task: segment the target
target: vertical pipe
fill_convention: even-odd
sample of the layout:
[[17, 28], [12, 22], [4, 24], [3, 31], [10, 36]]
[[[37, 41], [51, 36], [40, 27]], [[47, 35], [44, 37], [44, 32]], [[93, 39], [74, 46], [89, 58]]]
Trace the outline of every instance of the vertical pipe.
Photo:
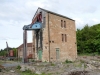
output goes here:
[[22, 61], [24, 64], [24, 55], [25, 57], [24, 53], [25, 45], [24, 46], [25, 36], [25, 30], [23, 30], [23, 56]]
[[25, 30], [25, 61], [27, 64], [27, 30]]
[[40, 47], [42, 50], [42, 29], [40, 32]]
[[38, 54], [38, 32], [36, 32], [36, 46], [37, 56]]
[[49, 63], [50, 61], [50, 35], [49, 24], [49, 12], [48, 14], [48, 37], [49, 49]]
[[35, 38], [36, 40], [35, 30], [34, 32], [33, 35], [34, 33], [33, 38], [33, 57], [35, 60], [35, 56], [36, 52], [35, 54], [36, 50], [35, 52], [36, 48], [35, 50], [35, 43], [36, 45], [35, 40], [36, 42]]
[[16, 59], [18, 62], [18, 47], [16, 50]]
[[7, 48], [6, 46], [7, 49], [7, 57], [9, 57], [8, 45], [7, 41], [6, 44]]

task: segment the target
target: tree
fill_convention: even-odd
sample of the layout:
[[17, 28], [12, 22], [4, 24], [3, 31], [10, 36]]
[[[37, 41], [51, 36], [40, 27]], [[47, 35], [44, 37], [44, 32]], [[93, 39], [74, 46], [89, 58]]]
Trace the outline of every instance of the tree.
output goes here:
[[82, 29], [77, 29], [77, 44], [78, 54], [87, 53], [96, 53], [100, 54], [100, 24], [96, 24], [98, 25], [94, 25], [90, 27], [91, 26], [85, 25], [86, 26]]
[[15, 48], [11, 49], [14, 51], [14, 57], [18, 56], [17, 55], [17, 49]]

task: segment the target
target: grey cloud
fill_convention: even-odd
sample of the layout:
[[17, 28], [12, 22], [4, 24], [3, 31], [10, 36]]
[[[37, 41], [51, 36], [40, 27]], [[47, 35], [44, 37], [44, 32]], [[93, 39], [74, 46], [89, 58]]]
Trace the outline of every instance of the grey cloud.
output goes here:
[[[31, 9], [26, 6], [26, 5], [19, 1], [15, 2], [11, 2], [9, 3], [5, 2], [7, 3], [3, 3], [1, 4], [0, 2], [1, 7], [0, 8], [1, 9], [0, 12], [0, 18], [4, 20], [8, 20], [11, 19], [19, 21], [24, 21], [29, 19], [30, 17], [30, 20], [33, 16], [33, 14], [31, 13], [35, 12], [34, 9], [30, 8], [33, 10], [29, 10]], [[34, 6], [33, 5], [33, 7], [34, 7]]]
[[91, 27], [92, 25], [100, 23], [99, 19], [90, 19], [86, 21]]
[[7, 41], [9, 39], [5, 38], [0, 38], [0, 40], [6, 40]]
[[13, 40], [19, 40], [21, 38], [15, 37], [6, 36], [4, 37], [0, 37], [0, 40], [6, 40], [4, 41]]
[[[96, 12], [97, 8], [94, 4], [95, 0], [88, 0], [89, 1], [83, 0], [79, 0], [75, 1], [77, 0], [73, 0], [67, 1], [69, 0], [64, 1], [66, 0], [62, 0], [58, 3], [60, 4], [56, 4], [56, 3], [54, 4], [59, 6], [59, 11], [63, 10], [64, 11], [67, 13], [81, 14], [82, 13], [92, 13]], [[89, 2], [91, 1], [91, 3]]]

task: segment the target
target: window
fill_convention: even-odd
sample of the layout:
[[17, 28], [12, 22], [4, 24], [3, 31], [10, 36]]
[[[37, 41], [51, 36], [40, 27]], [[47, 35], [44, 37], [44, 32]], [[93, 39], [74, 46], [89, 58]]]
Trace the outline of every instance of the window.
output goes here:
[[50, 43], [52, 42], [50, 41], [49, 41]]
[[54, 43], [54, 41], [49, 41], [50, 43]]
[[64, 34], [62, 34], [62, 43], [64, 40]]
[[66, 21], [64, 21], [64, 28], [66, 28]]
[[45, 49], [47, 49], [47, 46], [45, 46]]
[[54, 43], [54, 41], [51, 42]]
[[63, 20], [61, 20], [61, 27], [63, 27]]
[[44, 16], [43, 20], [43, 24], [42, 24], [44, 28], [46, 25], [45, 26], [46, 22], [46, 18]]
[[67, 35], [66, 34], [62, 34], [62, 42], [67, 42]]
[[62, 28], [66, 28], [66, 21], [61, 20], [61, 26]]
[[67, 37], [65, 33], [65, 42], [67, 42]]

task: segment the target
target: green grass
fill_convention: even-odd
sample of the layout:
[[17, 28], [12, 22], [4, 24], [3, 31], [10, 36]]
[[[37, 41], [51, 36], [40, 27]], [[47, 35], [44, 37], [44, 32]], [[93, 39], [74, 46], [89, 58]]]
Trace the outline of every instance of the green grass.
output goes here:
[[[39, 74], [34, 73], [22, 72], [21, 75], [37, 75]], [[51, 75], [50, 73], [46, 74], [47, 73], [44, 73], [38, 75]]]
[[47, 73], [43, 73], [40, 75], [51, 75], [51, 73], [45, 74]]
[[81, 62], [77, 64], [74, 64], [75, 67], [80, 67], [81, 68], [82, 67], [82, 63]]
[[0, 60], [0, 64], [6, 63], [6, 61], [2, 60]]
[[51, 66], [55, 66], [55, 64], [51, 63]]
[[42, 74], [38, 74], [34, 73], [29, 70], [27, 70], [23, 72], [20, 72], [21, 75], [52, 75], [49, 73], [47, 74], [43, 72]]
[[33, 73], [29, 70], [25, 70], [27, 71], [21, 72], [21, 75], [39, 75], [34, 73]]

